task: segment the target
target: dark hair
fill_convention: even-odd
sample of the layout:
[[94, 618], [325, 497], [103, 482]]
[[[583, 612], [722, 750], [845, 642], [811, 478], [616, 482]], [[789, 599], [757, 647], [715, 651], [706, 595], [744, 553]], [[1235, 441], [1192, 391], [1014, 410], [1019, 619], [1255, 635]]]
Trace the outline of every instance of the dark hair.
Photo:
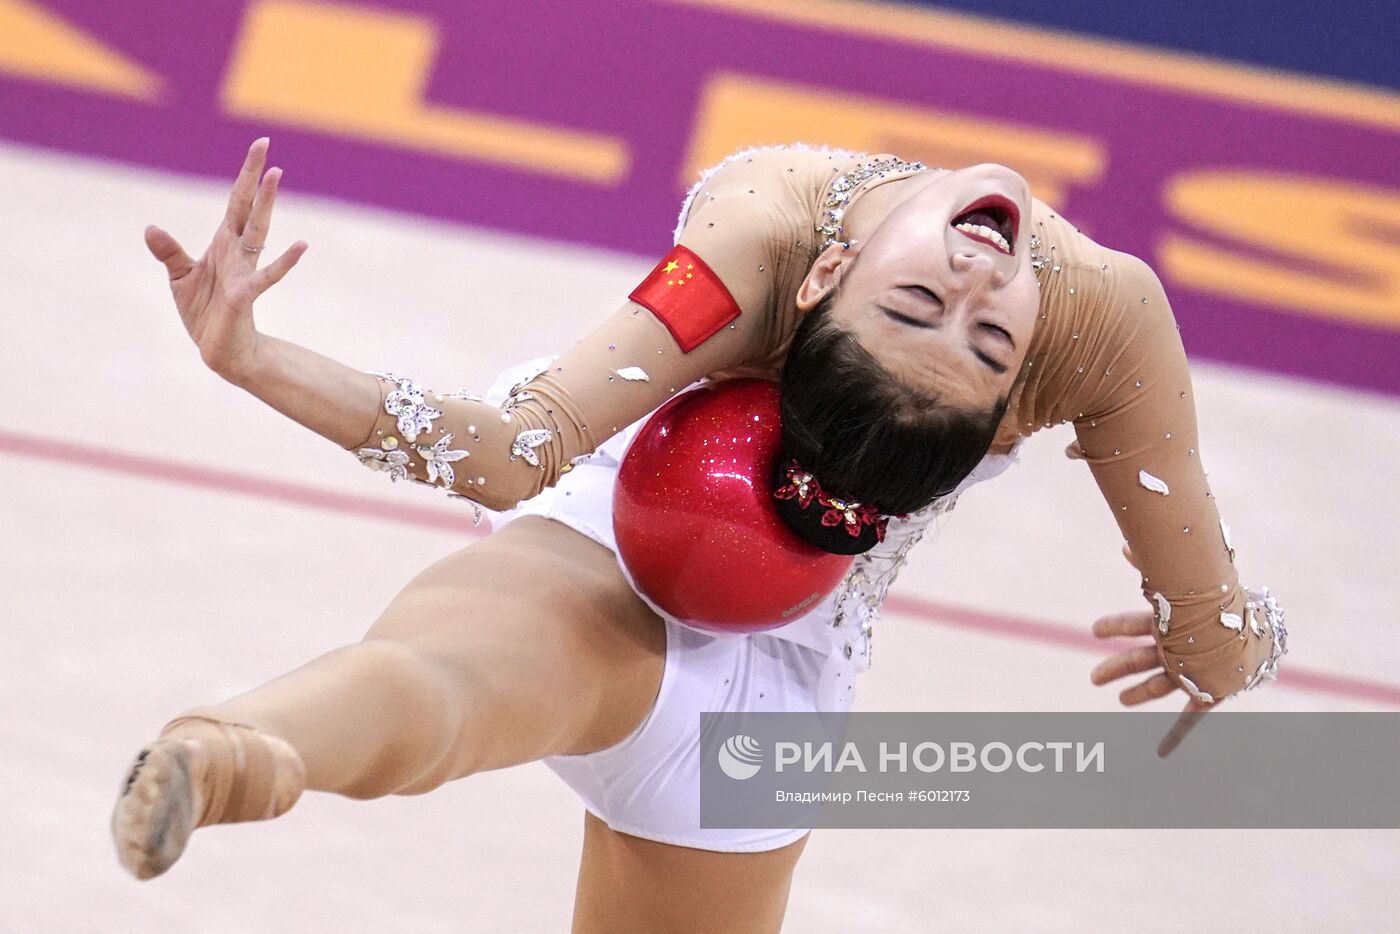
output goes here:
[[[814, 477], [827, 494], [873, 506], [886, 515], [902, 515], [919, 509], [954, 490], [988, 452], [1009, 402], [1005, 395], [986, 411], [970, 411], [941, 404], [935, 395], [904, 385], [829, 315], [838, 291], [834, 289], [800, 321], [781, 374], [781, 449], [776, 471], [776, 485], [784, 484], [786, 467], [794, 460]], [[858, 537], [849, 534], [841, 525], [822, 525], [823, 508], [803, 508], [797, 499], [777, 500], [781, 515], [801, 537], [828, 551], [850, 555], [866, 551], [878, 541], [875, 526], [866, 526]]]

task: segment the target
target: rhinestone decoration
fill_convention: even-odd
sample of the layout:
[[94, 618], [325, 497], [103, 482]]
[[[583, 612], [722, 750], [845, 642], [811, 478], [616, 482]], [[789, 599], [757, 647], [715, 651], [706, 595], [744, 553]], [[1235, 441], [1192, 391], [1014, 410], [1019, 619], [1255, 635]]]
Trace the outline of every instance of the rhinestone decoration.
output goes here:
[[450, 450], [450, 443], [454, 436], [448, 432], [431, 446], [416, 446], [416, 450], [425, 459], [429, 483], [441, 482], [444, 487], [451, 487], [456, 478], [451, 463], [469, 456], [466, 450]]
[[401, 450], [388, 450], [366, 447], [356, 452], [361, 463], [372, 470], [387, 473], [391, 481], [408, 478], [407, 467], [409, 460], [409, 455]]
[[1041, 242], [1038, 235], [1032, 234], [1029, 240], [1030, 258], [1030, 264], [1034, 272], [1040, 272], [1049, 262], [1049, 258], [1040, 253]]
[[[789, 468], [786, 475], [789, 483], [773, 493], [778, 498], [796, 498], [803, 509], [808, 508], [817, 493], [814, 474], [797, 468], [795, 465]], [[787, 496], [783, 495], [787, 490], [791, 490]]]
[[[673, 243], [678, 243], [689, 220], [692, 207], [700, 191], [713, 177], [727, 166], [742, 160], [752, 161], [752, 156], [766, 152], [792, 150], [796, 151], [825, 153], [829, 159], [837, 157], [845, 159], [858, 157], [862, 154], [844, 149], [795, 143], [791, 145], [759, 146], [738, 151], [728, 156], [719, 163], [703, 171], [687, 192], [682, 204], [673, 236]], [[714, 201], [714, 195], [707, 195], [707, 201]], [[798, 241], [798, 249], [803, 245]], [[833, 166], [833, 172], [838, 171]]]
[[921, 162], [908, 162], [895, 158], [871, 160], [836, 178], [832, 183], [815, 226], [819, 241], [819, 252], [839, 242], [849, 248], [850, 243], [842, 239], [844, 233], [843, 220], [846, 210], [858, 188], [873, 178], [893, 173], [914, 172], [924, 171], [927, 167]]
[[632, 381], [649, 381], [649, 376], [647, 372], [640, 367], [634, 366], [628, 366], [615, 371], [617, 375], [625, 380]]
[[1252, 689], [1265, 680], [1276, 679], [1279, 660], [1287, 653], [1287, 632], [1285, 624], [1284, 612], [1270, 593], [1268, 588], [1264, 587], [1257, 592], [1247, 589], [1248, 599], [1247, 606], [1252, 610], [1263, 610], [1272, 638], [1270, 653], [1268, 657], [1261, 662], [1254, 674], [1246, 684], [1244, 690]]
[[[821, 521], [824, 526], [843, 525], [848, 533], [855, 537], [862, 533], [862, 525], [875, 525], [879, 531], [878, 518], [880, 514], [871, 506], [867, 506], [858, 502], [843, 500], [837, 497], [823, 495], [819, 497], [820, 504], [829, 508], [823, 515]], [[884, 532], [876, 531], [882, 538]]]
[[484, 513], [482, 507], [476, 502], [470, 498], [458, 493], [453, 492], [449, 492], [448, 495], [452, 499], [464, 501], [473, 507], [473, 526], [479, 525]]
[[1153, 599], [1156, 605], [1159, 634], [1166, 635], [1168, 631], [1172, 612], [1172, 608], [1170, 603], [1164, 595], [1159, 592], [1154, 592]]
[[1220, 623], [1227, 628], [1237, 632], [1242, 632], [1244, 624], [1243, 618], [1238, 614], [1222, 612], [1219, 618]]
[[443, 394], [445, 397], [480, 402], [484, 401], [484, 396], [470, 392], [465, 389], [460, 389]]
[[1264, 630], [1258, 618], [1256, 605], [1252, 602], [1246, 602], [1246, 614], [1250, 630], [1257, 636], [1263, 636]]
[[909, 554], [936, 517], [950, 512], [956, 504], [957, 494], [950, 494], [901, 519], [891, 518], [885, 541], [855, 558], [852, 567], [837, 590], [832, 626], [839, 628], [853, 620], [866, 641], [864, 656], [868, 666], [873, 627], [889, 589], [907, 560]]
[[1236, 556], [1236, 552], [1231, 540], [1231, 535], [1230, 528], [1222, 518], [1219, 522], [1220, 530], [1230, 559], [1233, 564]]
[[532, 466], [541, 467], [539, 458], [534, 449], [539, 447], [548, 442], [553, 436], [553, 432], [549, 429], [533, 429], [519, 433], [511, 446], [511, 455], [520, 457]]
[[558, 358], [553, 356], [547, 363], [537, 366], [533, 373], [514, 384], [507, 393], [505, 399], [500, 406], [502, 423], [508, 423], [512, 420], [510, 413], [519, 403], [536, 398], [533, 394], [523, 389], [526, 385], [548, 370]]
[[442, 415], [441, 411], [426, 404], [422, 388], [412, 379], [385, 372], [376, 371], [373, 375], [379, 376], [395, 384], [396, 388], [387, 395], [384, 402], [385, 411], [389, 414], [396, 416], [398, 431], [410, 442], [415, 441], [419, 433], [431, 431], [431, 420]]

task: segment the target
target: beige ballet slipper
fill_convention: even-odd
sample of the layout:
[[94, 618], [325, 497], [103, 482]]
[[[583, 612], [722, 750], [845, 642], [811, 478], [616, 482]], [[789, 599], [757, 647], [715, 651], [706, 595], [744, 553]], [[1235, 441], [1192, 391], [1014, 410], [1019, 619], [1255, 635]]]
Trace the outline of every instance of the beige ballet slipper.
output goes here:
[[282, 815], [296, 802], [305, 786], [305, 768], [296, 750], [283, 740], [249, 726], [221, 721], [215, 717], [194, 713], [175, 719], [162, 730], [159, 738], [138, 754], [114, 809], [111, 825], [120, 863], [139, 879], [150, 879], [166, 871], [181, 856], [193, 829], [212, 824], [266, 819]]

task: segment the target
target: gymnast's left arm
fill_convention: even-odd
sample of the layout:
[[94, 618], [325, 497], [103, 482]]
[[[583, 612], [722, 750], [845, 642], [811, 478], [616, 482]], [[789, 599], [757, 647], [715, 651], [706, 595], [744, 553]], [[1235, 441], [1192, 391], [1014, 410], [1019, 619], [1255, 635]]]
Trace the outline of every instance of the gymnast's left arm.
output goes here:
[[1156, 645], [1114, 656], [1094, 671], [1098, 683], [1132, 673], [1154, 672], [1146, 681], [1122, 693], [1123, 704], [1134, 704], [1165, 695], [1179, 687], [1191, 697], [1186, 710], [1206, 710], [1224, 698], [1273, 678], [1287, 646], [1283, 612], [1267, 589], [1241, 586], [1229, 526], [1223, 521], [1205, 475], [1187, 361], [1172, 311], [1159, 279], [1145, 262], [1126, 254], [1113, 253], [1111, 288], [1101, 300], [1106, 333], [1092, 366], [1094, 391], [1074, 421], [1077, 439], [1071, 454], [1087, 461], [1127, 543], [1125, 553], [1142, 574], [1141, 587], [1151, 611], [1101, 619], [1095, 626], [1096, 635], [1153, 635]]

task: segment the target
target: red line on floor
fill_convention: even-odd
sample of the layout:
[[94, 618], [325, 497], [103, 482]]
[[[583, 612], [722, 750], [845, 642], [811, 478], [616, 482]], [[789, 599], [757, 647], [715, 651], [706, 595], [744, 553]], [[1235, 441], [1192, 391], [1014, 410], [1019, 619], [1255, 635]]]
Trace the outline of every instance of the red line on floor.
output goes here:
[[[22, 458], [52, 461], [94, 470], [174, 483], [430, 529], [468, 535], [485, 534], [485, 527], [473, 527], [469, 508], [462, 513], [348, 494], [236, 472], [25, 434], [0, 430], [0, 453]], [[1051, 622], [994, 613], [917, 597], [891, 595], [885, 604], [889, 612], [925, 621], [990, 634], [1102, 653], [1106, 644], [1087, 633]], [[1280, 684], [1302, 691], [1400, 707], [1400, 685], [1313, 670], [1290, 664], [1280, 670]]]
[[0, 452], [23, 458], [53, 461], [80, 467], [293, 504], [326, 511], [469, 535], [486, 534], [486, 527], [473, 527], [470, 507], [450, 511], [393, 500], [385, 500], [350, 494], [223, 469], [202, 466], [95, 446], [53, 440], [45, 437], [0, 430]]
[[[993, 634], [1099, 653], [1106, 655], [1112, 650], [1112, 641], [1098, 639], [1088, 632], [1069, 628], [1062, 624], [997, 614], [923, 598], [891, 595], [884, 605], [890, 612], [927, 621], [975, 631], [982, 635]], [[1309, 669], [1286, 661], [1279, 671], [1278, 683], [1296, 690], [1400, 707], [1400, 686], [1361, 678]]]

